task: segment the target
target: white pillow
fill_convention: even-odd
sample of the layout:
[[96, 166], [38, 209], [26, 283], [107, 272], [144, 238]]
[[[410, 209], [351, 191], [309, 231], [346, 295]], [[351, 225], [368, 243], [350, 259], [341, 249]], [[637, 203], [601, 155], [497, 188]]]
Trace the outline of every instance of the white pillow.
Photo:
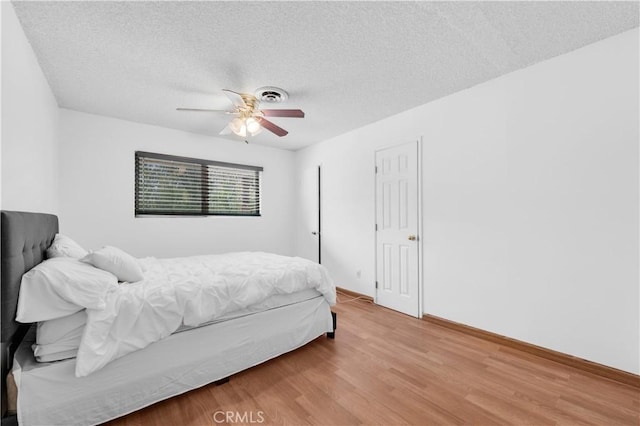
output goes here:
[[144, 278], [142, 270], [137, 260], [127, 253], [115, 247], [110, 246], [106, 246], [98, 250], [92, 251], [80, 260], [115, 275], [119, 281], [134, 282], [142, 280]]
[[82, 310], [71, 315], [51, 320], [38, 322], [36, 332], [36, 342], [32, 347], [35, 357], [38, 362], [49, 362], [71, 358], [75, 358], [81, 342], [82, 335], [87, 321], [87, 315], [86, 310]]
[[[36, 344], [40, 346], [51, 345], [58, 343], [64, 343], [77, 340], [76, 350], [78, 348], [81, 336], [87, 322], [87, 315], [86, 308], [73, 314], [51, 320], [38, 322], [36, 330]], [[70, 348], [62, 348], [66, 350]]]
[[46, 252], [47, 258], [68, 257], [79, 259], [87, 255], [89, 253], [73, 240], [69, 237], [59, 233], [56, 234], [53, 242]]
[[39, 264], [23, 275], [19, 295], [16, 321], [26, 323], [50, 320], [72, 314], [85, 308], [96, 309], [104, 309], [107, 292], [112, 288], [117, 288], [117, 279], [114, 275], [72, 258], [59, 257], [47, 260]]

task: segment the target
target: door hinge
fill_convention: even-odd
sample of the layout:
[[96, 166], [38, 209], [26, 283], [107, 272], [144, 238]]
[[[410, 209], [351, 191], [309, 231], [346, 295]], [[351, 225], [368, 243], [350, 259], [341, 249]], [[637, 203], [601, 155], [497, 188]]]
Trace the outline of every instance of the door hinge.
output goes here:
[[378, 281], [376, 281], [375, 284], [375, 288], [378, 289]]
[[378, 171], [378, 166], [375, 166], [375, 172], [377, 175]]
[[378, 226], [379, 225], [375, 224], [375, 231], [378, 231]]

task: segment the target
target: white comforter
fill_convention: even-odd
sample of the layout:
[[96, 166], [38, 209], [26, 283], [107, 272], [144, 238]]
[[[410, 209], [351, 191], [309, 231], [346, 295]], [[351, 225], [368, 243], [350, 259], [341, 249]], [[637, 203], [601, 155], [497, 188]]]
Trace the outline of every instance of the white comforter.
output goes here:
[[325, 268], [308, 260], [259, 252], [238, 253], [170, 259], [149, 258], [140, 260], [145, 270], [145, 280], [131, 284], [123, 284], [113, 289], [107, 296], [105, 310], [87, 309], [87, 321], [76, 360], [76, 377], [82, 377], [98, 370], [111, 361], [170, 335], [183, 323], [188, 326], [195, 326], [215, 319], [227, 313], [248, 307], [276, 294], [289, 294], [308, 288], [314, 288], [324, 296], [330, 305], [335, 304], [335, 288]]

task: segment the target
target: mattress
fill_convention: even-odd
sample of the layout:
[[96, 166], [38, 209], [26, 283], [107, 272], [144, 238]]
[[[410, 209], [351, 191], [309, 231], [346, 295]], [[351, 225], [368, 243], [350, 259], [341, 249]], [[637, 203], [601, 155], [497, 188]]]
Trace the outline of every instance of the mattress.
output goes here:
[[322, 297], [314, 298], [255, 313], [250, 313], [228, 320], [174, 334], [143, 349], [119, 358], [93, 374], [80, 378], [74, 377], [75, 359], [49, 363], [37, 363], [30, 348], [35, 340], [35, 332], [22, 342], [15, 355], [13, 372], [18, 390], [18, 420], [21, 425], [50, 425], [99, 424], [165, 399], [229, 376], [299, 347], [327, 332], [334, 331], [329, 303]]
[[193, 327], [183, 325], [175, 332], [180, 332], [208, 325], [219, 322], [227, 321], [233, 319], [251, 314], [268, 310], [300, 302], [322, 296], [318, 291], [312, 288], [308, 288], [297, 292], [288, 294], [277, 294], [270, 297], [261, 302], [248, 307], [244, 309], [231, 312], [220, 317], [215, 320]]
[[[38, 323], [37, 327], [36, 342], [33, 348], [37, 362], [48, 362], [62, 360], [75, 357], [77, 353], [87, 319], [86, 311], [81, 311], [65, 317]], [[304, 290], [289, 294], [277, 294], [247, 308], [228, 313], [213, 321], [193, 327], [183, 325], [175, 332], [180, 332], [218, 322], [225, 321], [243, 316], [300, 302], [322, 295], [315, 289], [304, 289]]]

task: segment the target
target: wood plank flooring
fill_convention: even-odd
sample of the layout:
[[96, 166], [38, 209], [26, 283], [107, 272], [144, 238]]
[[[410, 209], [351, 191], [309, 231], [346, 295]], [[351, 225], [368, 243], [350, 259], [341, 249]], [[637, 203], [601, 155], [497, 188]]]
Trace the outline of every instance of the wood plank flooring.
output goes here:
[[210, 385], [162, 402], [108, 423], [112, 426], [250, 424], [338, 425], [367, 424], [390, 425], [470, 424], [475, 425], [640, 425], [640, 393], [638, 389], [420, 320], [409, 317], [366, 302], [341, 296], [342, 301], [334, 309], [338, 314], [338, 328], [335, 341], [321, 337], [302, 348], [232, 377], [229, 383], [220, 386]]

